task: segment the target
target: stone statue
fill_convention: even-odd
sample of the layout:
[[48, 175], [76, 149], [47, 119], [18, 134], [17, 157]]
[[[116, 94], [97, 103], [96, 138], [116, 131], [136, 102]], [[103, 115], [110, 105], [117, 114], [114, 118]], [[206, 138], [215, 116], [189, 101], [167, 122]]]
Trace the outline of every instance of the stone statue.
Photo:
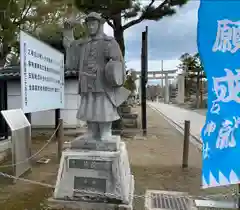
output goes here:
[[79, 93], [81, 96], [81, 102], [77, 114], [77, 118], [87, 122], [88, 131], [87, 136], [96, 140], [103, 140], [110, 137], [112, 132], [111, 131], [112, 122], [120, 118], [117, 111], [117, 107], [121, 105], [128, 97], [130, 93], [128, 90], [122, 87], [125, 79], [125, 65], [119, 45], [114, 38], [106, 35], [103, 31], [103, 25], [105, 21], [101, 16], [101, 15], [95, 12], [91, 12], [85, 19], [85, 21], [88, 31], [89, 36], [86, 38], [78, 40], [74, 40], [73, 32], [74, 22], [73, 20], [67, 20], [64, 25], [63, 40], [66, 51], [66, 68], [79, 71]]

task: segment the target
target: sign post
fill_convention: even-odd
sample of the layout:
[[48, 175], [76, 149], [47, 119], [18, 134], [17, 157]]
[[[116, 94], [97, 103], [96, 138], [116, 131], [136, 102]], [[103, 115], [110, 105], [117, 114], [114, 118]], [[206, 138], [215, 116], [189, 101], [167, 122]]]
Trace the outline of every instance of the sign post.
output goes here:
[[147, 29], [143, 32], [142, 33], [142, 44], [141, 63], [141, 101], [142, 125], [143, 135], [146, 136], [147, 132], [147, 123], [146, 104], [146, 86], [148, 75], [147, 77], [148, 67], [148, 53], [147, 49], [148, 33], [148, 27], [145, 28]]

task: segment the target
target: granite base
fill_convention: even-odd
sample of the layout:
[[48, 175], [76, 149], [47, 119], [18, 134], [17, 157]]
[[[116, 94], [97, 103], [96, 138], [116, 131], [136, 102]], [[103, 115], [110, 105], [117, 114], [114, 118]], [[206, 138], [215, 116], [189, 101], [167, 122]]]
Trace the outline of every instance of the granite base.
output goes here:
[[135, 183], [134, 177], [135, 176], [131, 175], [130, 189], [129, 196], [129, 203], [125, 204], [119, 203], [114, 203], [114, 201], [105, 202], [89, 201], [84, 201], [84, 198], [81, 199], [83, 200], [72, 200], [64, 199], [66, 200], [61, 199], [49, 198], [48, 200], [48, 204], [49, 208], [54, 209], [73, 209], [96, 210], [117, 210], [115, 209], [124, 210], [132, 210], [133, 208], [133, 201], [134, 197]]
[[98, 151], [94, 150], [68, 149], [63, 151], [58, 174], [54, 195], [54, 199], [79, 199], [85, 197], [92, 199], [98, 198], [100, 199], [112, 199], [121, 203], [129, 204], [129, 197], [131, 173], [128, 156], [125, 144], [124, 142], [119, 142], [119, 150], [115, 151]]
[[120, 136], [112, 136], [101, 141], [100, 140], [96, 140], [83, 136], [79, 137], [78, 137], [71, 142], [70, 143], [70, 149], [79, 149], [86, 150], [105, 151], [115, 151], [119, 150], [120, 146], [120, 142], [121, 140]]

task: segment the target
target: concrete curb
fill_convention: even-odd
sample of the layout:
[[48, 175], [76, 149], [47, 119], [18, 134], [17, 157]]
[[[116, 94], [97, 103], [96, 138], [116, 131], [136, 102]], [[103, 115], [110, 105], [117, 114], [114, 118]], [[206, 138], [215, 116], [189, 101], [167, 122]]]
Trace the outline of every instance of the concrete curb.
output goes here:
[[[150, 108], [157, 112], [170, 124], [183, 135], [184, 135], [184, 128], [183, 126], [178, 124], [172, 120], [172, 119], [168, 117], [159, 110], [150, 104], [147, 104]], [[191, 130], [190, 133], [190, 142], [194, 145], [200, 150], [202, 150], [202, 143], [201, 139], [200, 139], [192, 134], [191, 135]]]

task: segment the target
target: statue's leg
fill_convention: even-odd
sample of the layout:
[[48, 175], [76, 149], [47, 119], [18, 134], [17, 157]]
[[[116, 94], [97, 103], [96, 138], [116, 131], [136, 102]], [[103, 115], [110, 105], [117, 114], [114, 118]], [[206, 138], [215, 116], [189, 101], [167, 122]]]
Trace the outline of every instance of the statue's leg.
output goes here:
[[92, 131], [92, 129], [93, 125], [92, 127], [93, 123], [91, 122], [87, 122], [87, 137], [92, 138], [93, 134]]
[[107, 138], [111, 136], [112, 136], [112, 122], [101, 122], [99, 123], [100, 135], [101, 139]]
[[94, 139], [98, 137], [100, 135], [99, 132], [99, 128], [98, 123], [94, 122], [92, 122], [88, 121], [87, 124], [87, 136], [90, 138], [94, 138]]
[[99, 126], [97, 122], [92, 122], [92, 138], [96, 140], [100, 139], [100, 131]]

